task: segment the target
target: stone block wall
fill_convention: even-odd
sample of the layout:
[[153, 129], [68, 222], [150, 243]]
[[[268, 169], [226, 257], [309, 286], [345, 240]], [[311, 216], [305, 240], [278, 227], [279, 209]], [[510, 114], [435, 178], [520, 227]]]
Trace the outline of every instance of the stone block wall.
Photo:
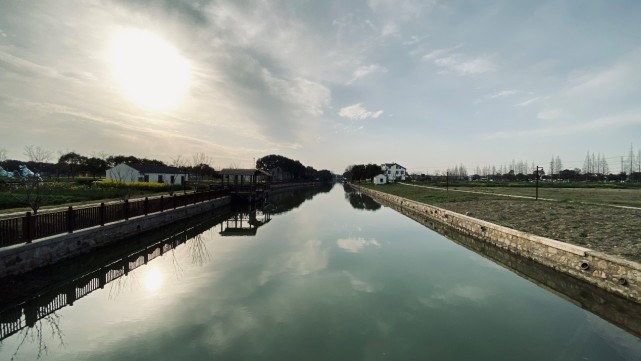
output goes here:
[[641, 264], [637, 263], [582, 247], [547, 238], [534, 235], [484, 221], [440, 208], [371, 189], [358, 187], [361, 192], [374, 198], [386, 201], [399, 207], [403, 210], [411, 213], [415, 216], [436, 221], [465, 234], [541, 264], [638, 303], [641, 303]]

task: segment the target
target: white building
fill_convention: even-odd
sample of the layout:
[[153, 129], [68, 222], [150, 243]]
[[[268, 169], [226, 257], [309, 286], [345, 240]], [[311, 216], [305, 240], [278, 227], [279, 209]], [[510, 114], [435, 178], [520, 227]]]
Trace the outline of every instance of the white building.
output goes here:
[[399, 180], [406, 180], [407, 172], [406, 168], [396, 163], [385, 163], [380, 165], [382, 170], [383, 170], [383, 174], [387, 177], [387, 182], [393, 182]]
[[387, 177], [381, 173], [373, 178], [373, 182], [375, 185], [379, 185], [387, 183]]
[[166, 166], [147, 165], [135, 164], [127, 164], [121, 163], [106, 171], [106, 179], [115, 181], [126, 182], [154, 182], [170, 184], [181, 184], [188, 180], [188, 174], [177, 168]]

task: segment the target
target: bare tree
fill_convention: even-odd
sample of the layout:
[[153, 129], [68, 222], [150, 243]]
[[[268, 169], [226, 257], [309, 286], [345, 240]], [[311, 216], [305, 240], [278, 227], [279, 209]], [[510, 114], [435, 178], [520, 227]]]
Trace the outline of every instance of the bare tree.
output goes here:
[[7, 158], [7, 150], [4, 148], [0, 148], [0, 162], [2, 162], [6, 160]]
[[51, 158], [53, 153], [39, 146], [30, 145], [24, 146], [24, 154], [31, 162], [40, 163], [48, 162]]
[[170, 164], [174, 167], [183, 169], [190, 166], [189, 160], [182, 156], [182, 155], [178, 155], [174, 158], [172, 158], [172, 163]]

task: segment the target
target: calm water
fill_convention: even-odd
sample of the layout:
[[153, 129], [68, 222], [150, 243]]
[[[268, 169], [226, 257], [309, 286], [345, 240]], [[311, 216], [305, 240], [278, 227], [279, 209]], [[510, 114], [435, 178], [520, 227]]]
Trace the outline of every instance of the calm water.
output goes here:
[[251, 220], [242, 215], [223, 222], [207, 224], [198, 236], [180, 236], [158, 257], [56, 311], [4, 339], [0, 346], [0, 360], [120, 360], [516, 360], [641, 360], [641, 340], [585, 310], [384, 206], [365, 198], [348, 194], [338, 185], [328, 192], [285, 194], [272, 202], [271, 216], [258, 211]]

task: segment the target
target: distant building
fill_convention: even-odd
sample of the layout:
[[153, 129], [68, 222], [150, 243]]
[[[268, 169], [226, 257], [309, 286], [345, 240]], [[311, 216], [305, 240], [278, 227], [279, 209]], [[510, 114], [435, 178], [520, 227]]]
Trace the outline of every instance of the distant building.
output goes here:
[[404, 180], [408, 177], [406, 168], [396, 163], [385, 163], [380, 165], [384, 175], [387, 177], [387, 182], [394, 182], [400, 180]]
[[387, 179], [386, 175], [380, 174], [373, 178], [373, 183], [376, 185], [384, 184], [387, 183]]
[[170, 184], [182, 184], [188, 180], [188, 174], [178, 168], [166, 166], [147, 165], [135, 164], [129, 164], [121, 163], [106, 171], [106, 179], [109, 180], [124, 182], [154, 182]]

